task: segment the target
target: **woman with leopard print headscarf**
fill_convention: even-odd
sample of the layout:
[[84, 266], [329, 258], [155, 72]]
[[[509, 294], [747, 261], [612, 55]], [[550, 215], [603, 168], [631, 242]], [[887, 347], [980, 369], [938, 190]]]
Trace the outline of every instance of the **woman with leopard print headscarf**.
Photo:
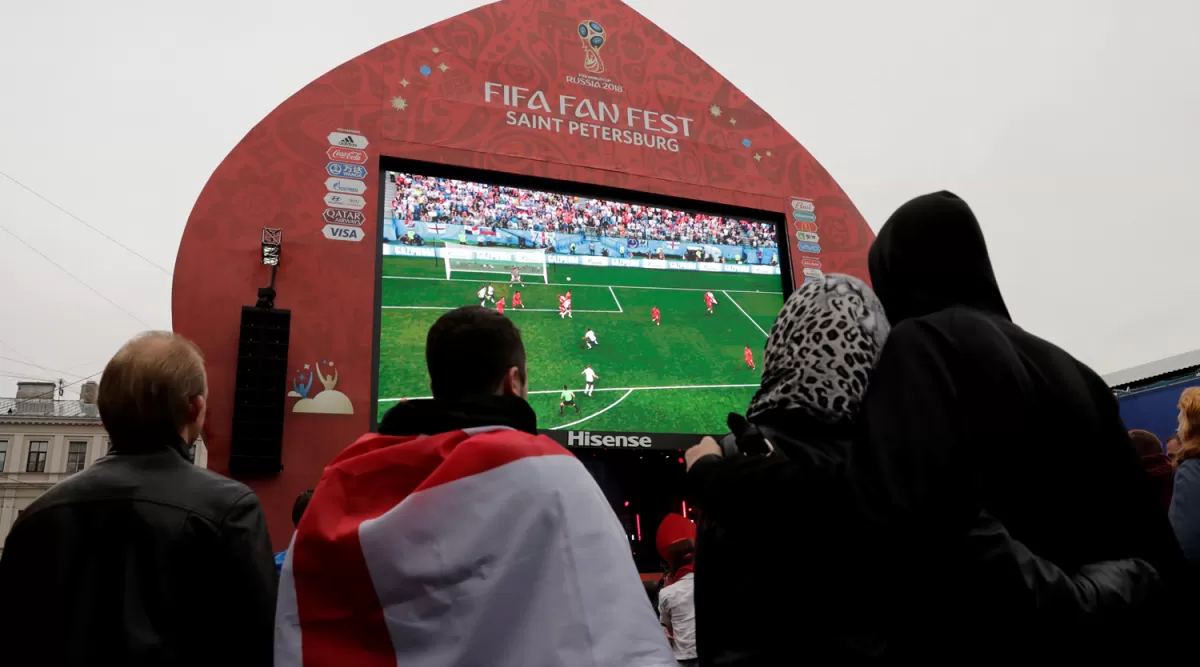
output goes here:
[[[858, 577], [849, 565], [854, 559], [853, 503], [842, 475], [871, 371], [890, 330], [883, 309], [869, 286], [852, 276], [830, 274], [801, 286], [789, 297], [771, 330], [765, 349], [762, 382], [747, 410], [747, 417], [773, 450], [771, 456], [720, 456], [720, 449], [711, 439], [689, 450], [687, 482], [692, 501], [702, 512], [696, 561], [697, 639], [701, 664], [758, 665], [796, 664], [802, 660], [830, 663], [852, 661], [880, 653], [871, 637], [858, 632], [864, 612]], [[772, 577], [767, 588], [752, 563], [787, 562], [786, 575]]]

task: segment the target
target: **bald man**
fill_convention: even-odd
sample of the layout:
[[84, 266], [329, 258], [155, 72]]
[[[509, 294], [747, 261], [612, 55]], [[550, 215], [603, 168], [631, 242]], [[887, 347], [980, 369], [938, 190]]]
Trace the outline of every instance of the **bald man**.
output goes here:
[[192, 451], [206, 418], [207, 382], [202, 354], [192, 342], [169, 332], [149, 332], [128, 341], [105, 367], [99, 389], [98, 408], [112, 444], [109, 454], [48, 490], [21, 514], [8, 537], [0, 562], [0, 636], [15, 665], [271, 665], [275, 591], [273, 556], [263, 513], [255, 495], [245, 485], [192, 465]]

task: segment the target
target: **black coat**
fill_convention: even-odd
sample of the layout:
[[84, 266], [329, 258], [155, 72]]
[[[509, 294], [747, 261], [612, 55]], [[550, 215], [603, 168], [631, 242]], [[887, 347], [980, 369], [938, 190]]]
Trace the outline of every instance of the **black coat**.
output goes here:
[[22, 513], [6, 540], [0, 563], [0, 640], [7, 665], [267, 666], [271, 664], [276, 586], [272, 554], [264, 516], [257, 498], [245, 485], [196, 466], [184, 458], [182, 441], [139, 454], [111, 454], [48, 490]]
[[880, 643], [870, 634], [872, 609], [864, 588], [868, 582], [857, 573], [862, 544], [855, 502], [849, 497], [844, 475], [844, 464], [853, 432], [849, 426], [829, 426], [797, 410], [778, 410], [756, 418], [754, 424], [777, 449], [773, 456], [707, 456], [695, 462], [687, 475], [687, 494], [699, 511], [695, 581], [698, 656], [703, 667], [839, 664], [880, 655]]
[[[1177, 589], [1190, 577], [1159, 501], [1133, 448], [1111, 392], [1096, 373], [1064, 351], [1013, 324], [1000, 294], [981, 231], [967, 204], [948, 192], [917, 198], [897, 211], [882, 229], [869, 255], [872, 280], [894, 327], [878, 363], [864, 405], [865, 438], [855, 448], [849, 469], [881, 531], [878, 546], [891, 549], [893, 558], [879, 560], [891, 656], [948, 660], [987, 651], [990, 656], [1047, 654], [1116, 656], [1153, 625], [1153, 613], [1163, 602], [1145, 575], [1144, 562], [1153, 566], [1168, 590]], [[1072, 576], [1091, 573], [1090, 585], [1100, 582], [1103, 594], [1057, 606], [1064, 599], [1051, 595], [1031, 595], [1020, 575], [1029, 572], [1011, 552], [996, 558], [1019, 565], [1006, 576], [965, 555], [964, 538], [983, 511], [995, 518], [1020, 545]], [[1089, 563], [1139, 558], [1131, 563], [1114, 570], [1088, 568]]]

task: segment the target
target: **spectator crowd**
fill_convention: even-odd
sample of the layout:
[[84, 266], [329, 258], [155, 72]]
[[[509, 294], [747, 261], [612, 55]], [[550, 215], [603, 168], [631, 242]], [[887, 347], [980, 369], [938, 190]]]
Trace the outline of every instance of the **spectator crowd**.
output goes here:
[[612, 236], [632, 239], [670, 241], [685, 243], [776, 247], [775, 228], [773, 224], [546, 192], [441, 178], [395, 173], [396, 193], [391, 203], [392, 218], [401, 220], [448, 223], [501, 228], [580, 234], [587, 236]]
[[98, 404], [113, 452], [40, 496], [16, 521], [0, 562], [0, 643], [12, 665], [304, 666], [381, 665], [544, 667], [772, 666], [876, 663], [906, 665], [1034, 662], [1186, 664], [1200, 561], [1200, 388], [1180, 396], [1177, 439], [1166, 451], [1153, 435], [1126, 431], [1109, 388], [1085, 364], [1013, 323], [997, 284], [981, 228], [965, 201], [941, 191], [902, 205], [882, 228], [868, 255], [872, 284], [838, 273], [807, 282], [788, 298], [766, 341], [761, 385], [721, 442], [706, 437], [686, 452], [686, 494], [700, 521], [670, 514], [656, 532], [665, 574], [657, 587], [640, 582], [626, 535], [599, 487], [575, 456], [538, 431], [521, 333], [507, 316], [473, 305], [447, 312], [427, 332], [425, 357], [433, 398], [403, 401], [329, 463], [315, 488], [297, 499], [290, 547], [275, 558], [257, 497], [243, 484], [190, 464], [188, 452], [204, 426], [209, 392], [201, 350], [176, 334], [149, 332], [125, 344], [104, 370]]

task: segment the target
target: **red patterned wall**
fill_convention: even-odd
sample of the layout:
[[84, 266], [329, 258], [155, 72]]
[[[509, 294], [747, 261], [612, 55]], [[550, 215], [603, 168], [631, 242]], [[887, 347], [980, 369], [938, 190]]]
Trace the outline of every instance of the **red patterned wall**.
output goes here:
[[[324, 464], [370, 425], [375, 272], [378, 237], [378, 157], [385, 155], [588, 183], [774, 211], [788, 215], [794, 276], [802, 283], [805, 268], [867, 276], [866, 251], [874, 236], [853, 203], [820, 164], [767, 114], [695, 54], [637, 12], [616, 0], [506, 0], [465, 13], [378, 47], [330, 71], [283, 102], [247, 134], [211, 176], [188, 220], [177, 259], [173, 296], [174, 329], [198, 342], [207, 356], [210, 379], [210, 414], [206, 434], [212, 468], [227, 472], [240, 305], [253, 305], [256, 287], [267, 283], [267, 270], [259, 262], [261, 227], [284, 230], [284, 251], [279, 273], [277, 307], [293, 310], [290, 365], [337, 372], [337, 386], [354, 414], [329, 414], [345, 407], [310, 404], [312, 412], [293, 412], [298, 399], [290, 398], [285, 425], [284, 472], [274, 479], [253, 483], [266, 509], [277, 546], [284, 546], [290, 534], [290, 506], [297, 493], [316, 484]], [[361, 227], [328, 224], [331, 172], [366, 186]], [[365, 161], [366, 175], [341, 165]], [[799, 233], [817, 234], [819, 246], [799, 245], [813, 240]], [[598, 49], [588, 46], [597, 35], [603, 40]]]

